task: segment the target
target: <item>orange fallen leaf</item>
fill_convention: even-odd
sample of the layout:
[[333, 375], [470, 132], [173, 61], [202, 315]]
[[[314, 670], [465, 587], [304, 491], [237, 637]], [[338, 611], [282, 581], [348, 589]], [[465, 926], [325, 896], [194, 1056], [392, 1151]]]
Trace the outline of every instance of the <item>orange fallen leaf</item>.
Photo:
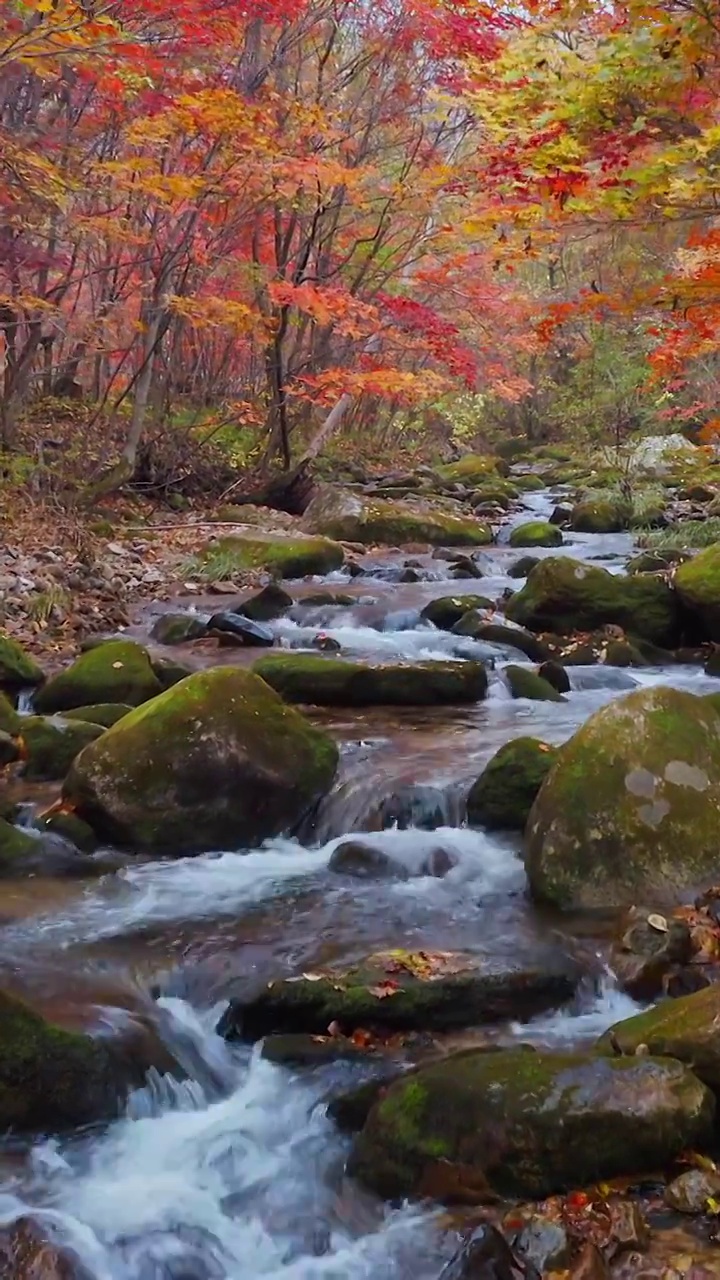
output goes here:
[[369, 993], [380, 999], [387, 998], [394, 995], [401, 989], [398, 983], [392, 980], [388, 980], [373, 987], [369, 987]]

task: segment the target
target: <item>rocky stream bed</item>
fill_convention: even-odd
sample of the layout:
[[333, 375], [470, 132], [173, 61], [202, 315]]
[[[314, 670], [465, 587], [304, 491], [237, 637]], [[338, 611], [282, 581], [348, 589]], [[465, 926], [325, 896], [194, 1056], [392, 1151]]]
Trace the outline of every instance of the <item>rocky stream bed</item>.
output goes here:
[[[692, 565], [638, 564], [632, 532], [588, 532], [561, 507], [568, 493], [531, 479], [492, 533], [480, 518], [433, 527], [418, 520], [409, 548], [393, 548], [392, 491], [363, 516], [367, 547], [357, 537], [357, 506], [316, 505], [312, 547], [299, 538], [282, 582], [234, 601], [231, 586], [138, 608], [130, 627], [46, 679], [16, 648], [0, 648], [0, 750], [5, 767], [0, 817], [0, 1197], [0, 1276], [9, 1280], [514, 1280], [554, 1274], [582, 1279], [719, 1276], [716, 1096], [720, 1086], [719, 694], [713, 667], [720, 595]], [[252, 566], [278, 565], [255, 539]]]

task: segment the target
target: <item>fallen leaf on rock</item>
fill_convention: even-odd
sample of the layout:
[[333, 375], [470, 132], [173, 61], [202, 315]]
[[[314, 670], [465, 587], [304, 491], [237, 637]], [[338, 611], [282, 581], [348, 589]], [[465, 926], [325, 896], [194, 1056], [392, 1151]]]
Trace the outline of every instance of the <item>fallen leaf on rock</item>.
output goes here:
[[373, 1045], [374, 1039], [372, 1033], [367, 1030], [357, 1027], [349, 1038], [352, 1044], [359, 1048], [368, 1048]]
[[399, 992], [401, 989], [398, 983], [388, 979], [387, 981], [369, 988], [369, 993], [381, 1000], [392, 996]]
[[326, 976], [325, 974], [313, 972], [303, 972], [301, 975], [301, 979], [309, 982], [316, 982], [324, 980]]
[[112, 664], [113, 669], [121, 669], [124, 665], [121, 661], [117, 661]]
[[656, 931], [664, 933], [668, 932], [668, 923], [666, 918], [658, 914], [652, 914], [648, 916], [647, 921], [648, 925]]
[[329, 1025], [327, 1029], [328, 1035], [333, 1038], [343, 1037], [340, 1025], [335, 1019]]

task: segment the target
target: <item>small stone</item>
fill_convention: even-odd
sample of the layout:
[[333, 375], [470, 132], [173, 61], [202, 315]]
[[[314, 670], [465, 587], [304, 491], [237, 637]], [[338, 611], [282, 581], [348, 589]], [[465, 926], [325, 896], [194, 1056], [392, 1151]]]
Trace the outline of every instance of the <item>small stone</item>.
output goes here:
[[665, 1190], [665, 1203], [671, 1208], [679, 1212], [689, 1214], [700, 1214], [708, 1212], [708, 1201], [717, 1201], [720, 1196], [720, 1172], [702, 1169], [690, 1169], [675, 1179]]
[[561, 1223], [538, 1215], [532, 1218], [523, 1228], [514, 1239], [513, 1246], [516, 1252], [522, 1259], [530, 1262], [543, 1274], [548, 1270], [555, 1270], [567, 1266], [570, 1255], [570, 1245], [567, 1233]]

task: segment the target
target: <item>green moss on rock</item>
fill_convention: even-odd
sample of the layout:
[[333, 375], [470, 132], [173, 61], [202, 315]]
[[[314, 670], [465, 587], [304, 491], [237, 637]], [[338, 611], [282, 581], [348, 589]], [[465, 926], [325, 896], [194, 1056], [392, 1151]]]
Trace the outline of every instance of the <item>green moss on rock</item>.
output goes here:
[[600, 534], [618, 532], [629, 527], [633, 507], [628, 503], [606, 500], [583, 501], [574, 506], [569, 525], [573, 531]]
[[469, 791], [467, 802], [467, 815], [470, 826], [482, 826], [490, 830], [523, 830], [534, 801], [558, 754], [557, 749], [535, 738], [523, 737], [507, 743], [494, 755]]
[[468, 454], [454, 462], [437, 466], [434, 471], [444, 482], [452, 484], [458, 483], [474, 488], [488, 476], [495, 477], [506, 474], [507, 468], [505, 460], [490, 456], [472, 454]]
[[332, 783], [339, 755], [333, 741], [280, 699], [266, 683], [247, 671], [227, 666], [196, 673], [124, 717], [78, 756], [63, 787], [63, 795], [100, 836], [138, 851], [174, 856], [208, 850], [253, 846], [293, 826]]
[[489, 621], [486, 617], [474, 611], [469, 611], [451, 629], [454, 634], [465, 636], [521, 652], [531, 661], [542, 662], [550, 656], [550, 651], [538, 638], [522, 628], [509, 626], [502, 623]]
[[556, 690], [552, 684], [536, 673], [520, 666], [511, 665], [504, 668], [504, 674], [513, 697], [544, 701], [562, 702], [566, 699]]
[[467, 613], [472, 610], [490, 609], [494, 607], [492, 601], [485, 597], [473, 595], [464, 595], [460, 596], [441, 597], [428, 603], [421, 612], [420, 617], [443, 630], [449, 630]]
[[36, 696], [34, 706], [38, 713], [55, 713], [93, 704], [113, 702], [137, 706], [159, 693], [162, 687], [152, 667], [150, 659], [145, 649], [133, 641], [121, 639], [110, 641], [83, 653], [66, 669], [51, 679]]
[[628, 579], [565, 557], [550, 557], [539, 562], [529, 575], [525, 584], [511, 599], [507, 608], [507, 616], [512, 620], [535, 631], [545, 631], [566, 635], [578, 631], [591, 631], [611, 623], [618, 625], [633, 635], [660, 645], [671, 645], [677, 638], [679, 626], [678, 601], [670, 585], [655, 575], [638, 574]]
[[35, 838], [3, 818], [0, 818], [0, 875], [4, 876], [18, 874], [22, 874], [24, 860], [31, 858], [37, 852], [37, 842]]
[[714, 707], [705, 699], [667, 687], [640, 689], [596, 712], [562, 749], [533, 806], [526, 831], [526, 867], [533, 898], [562, 909], [615, 908], [639, 901], [668, 902], [717, 878], [717, 815], [720, 804], [720, 723]]
[[693, 615], [700, 627], [704, 638], [714, 641], [720, 641], [720, 545], [715, 544], [707, 548], [691, 559], [680, 565], [675, 574], [675, 588], [684, 607]]
[[106, 731], [100, 725], [79, 720], [73, 722], [41, 716], [28, 716], [23, 718], [22, 729], [22, 739], [24, 747], [24, 776], [30, 780], [61, 780], [66, 776], [75, 757], [90, 743], [98, 739]]
[[514, 548], [533, 547], [557, 547], [563, 545], [563, 538], [561, 530], [556, 526], [544, 521], [531, 521], [514, 528], [511, 532], [509, 539], [509, 545]]
[[74, 708], [63, 713], [64, 719], [83, 721], [109, 728], [133, 709], [129, 704], [115, 703], [99, 703], [91, 705]]
[[216, 577], [215, 566], [221, 561], [224, 575], [252, 570], [265, 570], [277, 578], [295, 579], [310, 575], [325, 575], [341, 568], [345, 557], [344, 549], [336, 542], [324, 537], [266, 537], [234, 534], [210, 545], [199, 557], [200, 570], [206, 565]]
[[717, 1094], [720, 1090], [720, 984], [714, 984], [690, 995], [671, 1000], [666, 999], [644, 1012], [616, 1024], [599, 1039], [597, 1047], [600, 1052], [610, 1054], [620, 1052], [630, 1055], [635, 1054], [641, 1045], [646, 1045], [650, 1053], [674, 1058], [690, 1066], [694, 1073]]
[[21, 718], [15, 710], [8, 697], [0, 691], [0, 731], [7, 733], [12, 737], [16, 737], [20, 731]]
[[205, 637], [208, 632], [207, 624], [195, 615], [188, 613], [166, 613], [157, 619], [152, 628], [151, 633], [152, 638], [159, 644], [170, 646], [186, 643]]
[[34, 686], [41, 684], [44, 678], [42, 670], [32, 657], [25, 651], [19, 643], [6, 635], [0, 634], [0, 689], [13, 690]]
[[276, 655], [261, 659], [254, 664], [253, 671], [289, 702], [311, 705], [342, 706], [422, 706], [473, 703], [483, 699], [487, 690], [487, 675], [482, 663], [454, 661], [373, 666], [317, 655]]
[[483, 546], [492, 543], [492, 533], [489, 527], [478, 520], [451, 513], [438, 506], [387, 501], [334, 488], [320, 490], [307, 507], [303, 520], [306, 529], [333, 538], [365, 545], [381, 544], [400, 546], [410, 543], [422, 543], [445, 546]]
[[542, 1197], [620, 1174], [649, 1172], [668, 1163], [684, 1149], [704, 1144], [711, 1138], [715, 1109], [712, 1093], [680, 1063], [666, 1058], [607, 1058], [568, 1053], [536, 1053], [513, 1049], [492, 1053], [474, 1051], [458, 1054], [405, 1076], [390, 1085], [373, 1106], [351, 1153], [348, 1171], [386, 1199], [422, 1194], [439, 1159], [461, 1195], [463, 1186], [487, 1184], [500, 1196]]

